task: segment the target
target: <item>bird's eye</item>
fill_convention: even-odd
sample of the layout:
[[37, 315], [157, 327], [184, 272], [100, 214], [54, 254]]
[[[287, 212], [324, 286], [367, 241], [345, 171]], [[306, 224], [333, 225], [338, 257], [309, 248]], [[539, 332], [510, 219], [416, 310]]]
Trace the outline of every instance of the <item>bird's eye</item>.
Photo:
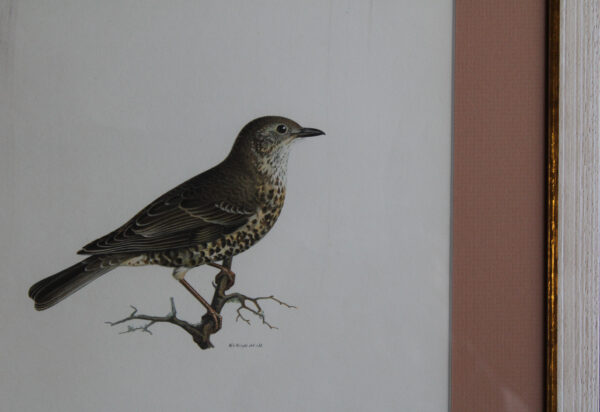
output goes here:
[[283, 134], [287, 132], [287, 127], [285, 125], [281, 124], [278, 127], [277, 125], [277, 129], [276, 129], [278, 133]]

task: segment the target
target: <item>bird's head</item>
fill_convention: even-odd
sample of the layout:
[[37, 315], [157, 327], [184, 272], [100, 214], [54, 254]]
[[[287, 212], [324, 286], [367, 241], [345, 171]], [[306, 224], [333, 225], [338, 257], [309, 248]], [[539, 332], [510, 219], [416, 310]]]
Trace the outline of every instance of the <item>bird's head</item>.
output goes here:
[[303, 127], [291, 119], [277, 116], [265, 116], [253, 120], [242, 128], [233, 146], [230, 156], [241, 157], [251, 161], [262, 173], [278, 175], [285, 172], [290, 147], [292, 142], [301, 138], [326, 134], [318, 129]]

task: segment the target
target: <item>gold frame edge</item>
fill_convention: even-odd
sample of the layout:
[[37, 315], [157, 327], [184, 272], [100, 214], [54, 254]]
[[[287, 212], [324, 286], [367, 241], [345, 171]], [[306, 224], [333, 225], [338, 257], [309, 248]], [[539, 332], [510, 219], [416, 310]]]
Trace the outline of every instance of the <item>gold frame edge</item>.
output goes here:
[[559, 101], [560, 11], [560, 0], [548, 0], [547, 5], [547, 81], [546, 106], [547, 125], [546, 138], [547, 180], [546, 265], [546, 326], [545, 336], [546, 340], [545, 351], [545, 400], [547, 412], [556, 412], [558, 405], [557, 397], [558, 383], [557, 376], [558, 370], [557, 343], [558, 312], [557, 265], [558, 229], [558, 175]]

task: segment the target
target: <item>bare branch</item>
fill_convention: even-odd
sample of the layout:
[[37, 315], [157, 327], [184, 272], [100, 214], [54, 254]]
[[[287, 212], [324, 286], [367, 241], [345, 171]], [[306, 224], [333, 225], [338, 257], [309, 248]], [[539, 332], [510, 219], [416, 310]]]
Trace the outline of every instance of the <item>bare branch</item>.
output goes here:
[[[271, 329], [278, 329], [278, 327], [272, 325], [266, 321], [264, 313], [258, 301], [261, 300], [272, 300], [289, 308], [297, 309], [297, 307], [286, 303], [274, 297], [273, 295], [265, 297], [260, 297], [252, 298], [239, 293], [233, 293], [225, 296], [225, 303], [233, 301], [237, 302], [241, 305], [236, 310], [237, 314], [236, 321], [240, 319], [250, 325], [250, 320], [244, 317], [242, 313], [242, 309], [248, 311], [261, 319], [262, 323], [266, 325]], [[245, 302], [251, 301], [255, 308], [249, 307]]]
[[[202, 316], [201, 322], [197, 324], [192, 324], [178, 317], [173, 297], [170, 297], [171, 311], [165, 316], [152, 316], [138, 313], [138, 308], [131, 306], [133, 310], [129, 316], [114, 322], [105, 322], [109, 325], [113, 326], [132, 321], [143, 320], [149, 322], [141, 326], [128, 326], [127, 330], [120, 332], [120, 334], [140, 331], [152, 334], [149, 328], [156, 323], [169, 323], [179, 326], [191, 335], [200, 348], [205, 349], [213, 347], [210, 338], [218, 329], [213, 316], [208, 312]], [[250, 321], [242, 313], [243, 309], [260, 318], [263, 324], [267, 325], [270, 329], [279, 329], [266, 321], [264, 313], [259, 303], [260, 300], [272, 300], [288, 308], [296, 309], [296, 306], [290, 305], [272, 296], [254, 298], [238, 293], [225, 294], [232, 285], [233, 276], [231, 270], [231, 257], [223, 261], [223, 269], [217, 274], [213, 283], [215, 291], [210, 305], [219, 315], [227, 302], [237, 302], [241, 305], [237, 309], [236, 321], [241, 319], [250, 325]], [[251, 307], [246, 303], [251, 302]]]
[[167, 315], [162, 317], [158, 316], [153, 316], [141, 314], [138, 314], [138, 309], [130, 304], [130, 307], [134, 310], [129, 316], [120, 320], [113, 322], [104, 322], [112, 327], [126, 322], [138, 320], [146, 320], [150, 321], [142, 326], [136, 327], [128, 325], [126, 330], [118, 333], [121, 334], [139, 331], [146, 332], [152, 335], [152, 333], [149, 329], [152, 325], [158, 322], [165, 322], [177, 324], [179, 327], [181, 322], [188, 323], [176, 317], [176, 313], [177, 313], [173, 297], [170, 298], [171, 310]]

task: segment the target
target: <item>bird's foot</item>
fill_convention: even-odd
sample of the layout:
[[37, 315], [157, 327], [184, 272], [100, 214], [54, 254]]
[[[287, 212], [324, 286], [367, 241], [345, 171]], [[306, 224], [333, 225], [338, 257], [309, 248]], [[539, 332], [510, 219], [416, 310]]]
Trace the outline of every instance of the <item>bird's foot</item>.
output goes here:
[[214, 325], [213, 332], [214, 334], [222, 328], [222, 316], [218, 313], [210, 306], [209, 306], [205, 309], [207, 309], [207, 313], [212, 317]]
[[209, 262], [208, 265], [217, 268], [221, 270], [221, 273], [228, 277], [228, 283], [225, 289], [226, 290], [230, 289], [234, 284], [236, 275], [235, 274], [231, 269], [223, 265], [217, 264], [218, 263]]

